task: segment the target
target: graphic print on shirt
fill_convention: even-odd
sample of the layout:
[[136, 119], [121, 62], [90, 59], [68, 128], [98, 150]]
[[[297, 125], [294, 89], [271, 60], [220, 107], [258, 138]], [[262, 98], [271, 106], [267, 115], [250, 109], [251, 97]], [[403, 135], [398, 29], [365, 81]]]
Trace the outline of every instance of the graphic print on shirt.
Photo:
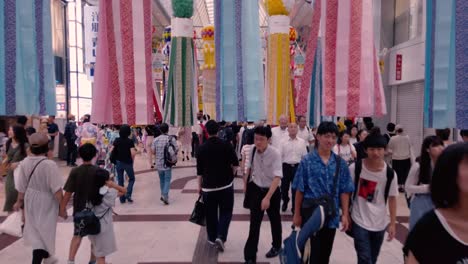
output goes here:
[[361, 197], [367, 201], [370, 202], [375, 202], [375, 198], [377, 197], [376, 193], [377, 187], [377, 182], [368, 180], [363, 178], [360, 178], [359, 195]]

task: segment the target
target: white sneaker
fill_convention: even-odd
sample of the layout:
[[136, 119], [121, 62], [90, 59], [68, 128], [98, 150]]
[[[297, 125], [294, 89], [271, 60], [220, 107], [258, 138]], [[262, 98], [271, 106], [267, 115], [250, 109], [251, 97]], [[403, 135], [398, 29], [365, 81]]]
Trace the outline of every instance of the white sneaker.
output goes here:
[[[43, 262], [45, 264], [56, 264], [60, 261], [54, 256], [50, 256], [49, 258], [45, 258]], [[71, 263], [74, 264], [74, 262]]]
[[221, 252], [224, 252], [225, 249], [224, 242], [219, 238], [215, 240], [215, 245], [217, 249]]

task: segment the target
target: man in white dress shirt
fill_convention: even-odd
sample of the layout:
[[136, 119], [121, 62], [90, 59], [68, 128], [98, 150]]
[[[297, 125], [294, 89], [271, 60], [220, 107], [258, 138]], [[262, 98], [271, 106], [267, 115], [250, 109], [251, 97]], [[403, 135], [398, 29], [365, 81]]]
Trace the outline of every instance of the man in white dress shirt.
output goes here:
[[307, 121], [305, 116], [298, 116], [297, 119], [298, 125], [299, 125], [297, 137], [298, 137], [304, 140], [308, 146], [312, 145], [313, 143], [313, 138], [311, 129], [307, 126]]
[[[283, 177], [281, 184], [281, 194], [283, 202], [282, 209], [283, 213], [287, 210], [289, 199], [289, 190], [298, 166], [303, 157], [307, 155], [307, 143], [303, 139], [298, 137], [298, 125], [295, 123], [290, 123], [288, 126], [289, 137], [280, 143], [280, 149], [282, 163]], [[295, 190], [292, 190], [292, 212], [294, 212]]]
[[279, 126], [271, 129], [272, 132], [271, 145], [276, 148], [279, 149], [281, 141], [288, 138], [288, 119], [285, 115], [281, 115], [279, 119]]

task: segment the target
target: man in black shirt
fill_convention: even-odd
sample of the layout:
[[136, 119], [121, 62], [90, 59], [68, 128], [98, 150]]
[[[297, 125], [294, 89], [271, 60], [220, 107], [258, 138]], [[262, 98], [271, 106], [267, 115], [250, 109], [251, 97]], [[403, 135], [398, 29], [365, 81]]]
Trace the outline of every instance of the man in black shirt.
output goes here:
[[58, 134], [59, 130], [58, 126], [55, 122], [55, 116], [51, 116], [53, 115], [49, 116], [47, 125], [48, 131], [48, 133], [51, 139], [49, 147], [52, 152], [54, 149], [54, 143], [55, 138]]
[[[79, 147], [79, 154], [83, 161], [83, 164], [76, 168], [72, 169], [66, 182], [64, 188], [65, 193], [60, 205], [60, 216], [67, 218], [66, 207], [73, 194], [73, 215], [85, 209], [87, 203], [91, 198], [92, 194], [91, 194], [94, 183], [95, 174], [98, 167], [92, 164], [92, 160], [97, 154], [97, 150], [94, 145], [87, 143]], [[68, 263], [74, 263], [75, 257], [81, 243], [82, 235], [79, 230], [80, 227], [74, 226], [74, 235], [71, 242], [70, 247]]]
[[206, 206], [206, 224], [208, 236], [208, 242], [217, 247], [219, 251], [223, 252], [233, 212], [234, 198], [233, 179], [234, 181], [234, 172], [239, 164], [238, 159], [231, 144], [218, 138], [219, 125], [215, 121], [211, 120], [205, 125], [209, 135], [208, 139], [199, 149], [197, 163], [197, 171], [199, 187], [199, 191], [203, 196], [203, 200]]

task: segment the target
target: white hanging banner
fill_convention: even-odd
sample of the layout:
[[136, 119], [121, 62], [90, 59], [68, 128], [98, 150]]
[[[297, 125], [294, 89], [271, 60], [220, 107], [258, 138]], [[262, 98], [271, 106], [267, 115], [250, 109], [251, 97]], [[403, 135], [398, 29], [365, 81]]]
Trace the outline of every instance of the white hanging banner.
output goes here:
[[99, 21], [99, 8], [96, 6], [84, 6], [84, 18], [83, 22], [84, 30], [84, 42], [85, 50], [84, 48], [85, 56], [85, 64], [91, 64], [96, 62], [96, 50], [98, 33]]

